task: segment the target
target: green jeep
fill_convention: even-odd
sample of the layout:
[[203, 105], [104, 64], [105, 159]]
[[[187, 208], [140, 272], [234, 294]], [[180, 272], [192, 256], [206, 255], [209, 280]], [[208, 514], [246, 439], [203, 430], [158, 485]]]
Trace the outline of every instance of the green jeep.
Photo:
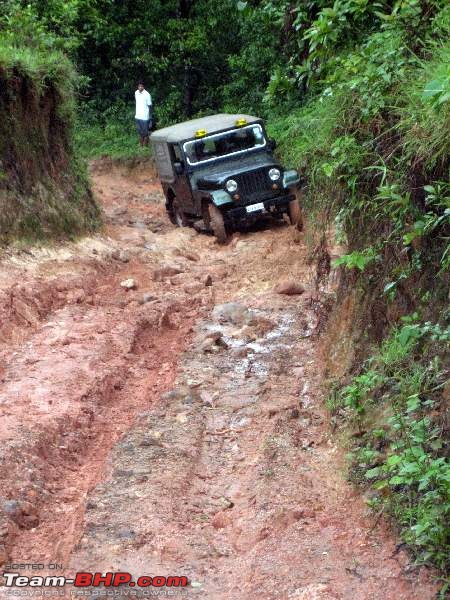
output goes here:
[[288, 213], [291, 223], [301, 229], [302, 225], [301, 209], [296, 193], [300, 179], [295, 169], [286, 170], [272, 157], [276, 142], [267, 138], [263, 122], [260, 118], [241, 114], [218, 114], [211, 116], [192, 120], [154, 131], [150, 138], [159, 175], [166, 200], [166, 208], [171, 221], [178, 226], [194, 225], [197, 229], [212, 230], [220, 244], [226, 242], [228, 232], [240, 225], [252, 222], [264, 215], [280, 217]]

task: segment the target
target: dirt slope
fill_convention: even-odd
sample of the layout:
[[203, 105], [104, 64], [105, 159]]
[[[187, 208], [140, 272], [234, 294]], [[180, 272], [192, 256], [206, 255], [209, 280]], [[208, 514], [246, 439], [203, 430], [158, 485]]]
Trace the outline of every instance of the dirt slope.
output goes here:
[[[309, 271], [303, 239], [286, 225], [237, 235], [227, 247], [218, 247], [212, 238], [172, 227], [165, 218], [160, 190], [146, 167], [127, 173], [104, 163], [93, 170], [97, 195], [108, 221], [103, 235], [55, 249], [3, 257], [0, 285], [0, 423], [2, 520], [0, 531], [3, 562], [63, 562], [66, 572], [121, 570], [134, 574], [187, 575], [190, 581], [188, 596], [219, 600], [264, 598], [341, 599], [432, 599], [437, 591], [426, 571], [413, 568], [382, 520], [375, 521], [343, 476], [343, 460], [328, 430], [320, 392], [320, 365]], [[304, 284], [306, 293], [294, 296], [278, 295], [273, 287], [287, 276]], [[120, 283], [132, 278], [136, 287], [127, 291]]]

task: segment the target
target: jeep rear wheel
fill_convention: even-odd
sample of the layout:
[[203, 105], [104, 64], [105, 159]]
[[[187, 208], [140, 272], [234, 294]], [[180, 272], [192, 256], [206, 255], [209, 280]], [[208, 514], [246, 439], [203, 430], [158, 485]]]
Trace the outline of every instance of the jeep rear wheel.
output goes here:
[[299, 200], [296, 198], [290, 202], [288, 208], [289, 219], [291, 224], [296, 227], [301, 232], [303, 228], [303, 222], [302, 211]]
[[225, 225], [223, 215], [219, 209], [215, 205], [211, 203], [208, 208], [209, 212], [210, 222], [211, 227], [217, 240], [221, 244], [226, 244], [228, 237], [226, 232]]
[[172, 213], [173, 217], [172, 222], [179, 227], [185, 227], [189, 225], [188, 220], [185, 214], [180, 207], [178, 202], [175, 198], [172, 203]]

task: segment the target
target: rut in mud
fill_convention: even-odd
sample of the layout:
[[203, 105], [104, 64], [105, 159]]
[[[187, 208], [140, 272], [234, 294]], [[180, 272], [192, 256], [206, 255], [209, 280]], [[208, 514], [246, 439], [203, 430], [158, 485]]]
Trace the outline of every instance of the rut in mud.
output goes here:
[[[161, 193], [147, 166], [129, 173], [106, 164], [92, 171], [97, 193], [108, 221], [103, 235], [57, 249], [4, 257], [0, 298], [0, 361], [2, 424], [0, 429], [3, 520], [0, 529], [2, 562], [62, 562], [67, 574], [82, 571], [128, 571], [134, 575], [188, 575], [190, 583], [187, 596], [214, 600], [296, 598], [307, 600], [432, 599], [437, 591], [425, 570], [414, 569], [383, 520], [371, 517], [357, 493], [345, 482], [343, 459], [328, 429], [320, 391], [320, 363], [309, 271], [303, 237], [284, 224], [236, 235], [228, 246], [218, 247], [213, 238], [170, 226], [164, 214]], [[304, 285], [304, 294], [291, 296], [275, 293], [274, 286], [288, 277]], [[128, 291], [120, 282], [134, 279]]]

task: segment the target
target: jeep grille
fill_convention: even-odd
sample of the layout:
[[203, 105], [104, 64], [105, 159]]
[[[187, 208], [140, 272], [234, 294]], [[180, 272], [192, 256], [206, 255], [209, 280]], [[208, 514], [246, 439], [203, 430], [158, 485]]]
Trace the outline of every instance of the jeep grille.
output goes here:
[[242, 200], [246, 201], [258, 198], [263, 199], [274, 195], [274, 192], [271, 187], [271, 182], [267, 174], [267, 168], [266, 167], [249, 172], [240, 174], [233, 178], [238, 182], [238, 193], [240, 193]]

